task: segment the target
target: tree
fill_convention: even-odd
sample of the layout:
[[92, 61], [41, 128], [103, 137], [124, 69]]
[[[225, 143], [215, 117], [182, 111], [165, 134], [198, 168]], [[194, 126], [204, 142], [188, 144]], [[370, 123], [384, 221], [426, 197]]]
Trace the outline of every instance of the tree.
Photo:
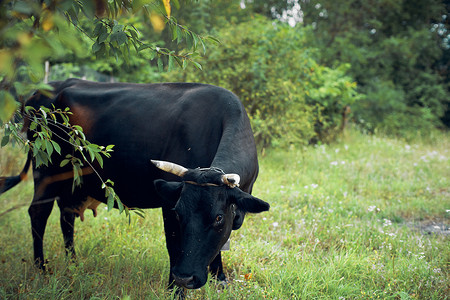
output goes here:
[[228, 88], [238, 95], [249, 113], [257, 142], [262, 147], [282, 145], [302, 145], [319, 140], [331, 140], [335, 138], [341, 124], [343, 109], [360, 99], [355, 91], [356, 85], [347, 74], [348, 66], [343, 65], [333, 69], [317, 64], [315, 49], [306, 46], [310, 29], [297, 29], [256, 14], [246, 21], [235, 24], [228, 23], [220, 30], [215, 31], [215, 35], [220, 39], [221, 43], [210, 47], [204, 61], [206, 68], [201, 72], [184, 71], [165, 75], [170, 79], [209, 83]]
[[[143, 0], [137, 1], [115, 0], [111, 1], [101, 0], [60, 1], [54, 0], [12, 0], [0, 2], [0, 124], [5, 131], [0, 145], [5, 145], [12, 140], [24, 145], [26, 151], [32, 153], [37, 166], [49, 164], [53, 153], [60, 153], [61, 147], [53, 139], [52, 127], [63, 128], [66, 135], [62, 139], [73, 147], [75, 155], [68, 155], [63, 163], [72, 163], [74, 172], [74, 185], [81, 184], [81, 167], [84, 163], [91, 164], [95, 159], [101, 167], [104, 156], [108, 157], [113, 146], [92, 144], [86, 140], [81, 127], [69, 124], [68, 119], [70, 111], [45, 108], [35, 110], [27, 109], [25, 101], [34, 90], [51, 96], [51, 87], [42, 82], [44, 75], [44, 61], [49, 59], [63, 61], [63, 57], [82, 57], [88, 44], [89, 50], [99, 58], [108, 57], [130, 65], [134, 52], [137, 56], [144, 54], [147, 59], [156, 61], [158, 68], [163, 69], [165, 62], [169, 70], [177, 64], [184, 69], [191, 62], [196, 68], [201, 68], [200, 64], [194, 60], [205, 47], [205, 39], [179, 24], [171, 14], [171, 0]], [[144, 25], [159, 33], [166, 27], [170, 28], [172, 39], [180, 43], [185, 40], [187, 46], [177, 52], [149, 40], [150, 36]], [[33, 140], [29, 141], [20, 136], [21, 124], [10, 119], [14, 112], [18, 112], [16, 118], [24, 118], [31, 122], [28, 129], [34, 132]], [[116, 200], [120, 208], [123, 208], [114, 192], [111, 181], [101, 178], [110, 209]], [[179, 1], [173, 1], [175, 7], [179, 6]], [[141, 23], [135, 25], [133, 21]]]
[[[60, 60], [69, 54], [77, 57], [87, 50], [79, 45], [89, 44], [90, 49], [99, 59], [105, 56], [124, 60], [127, 64], [133, 49], [137, 54], [146, 53], [148, 59], [155, 61], [161, 70], [164, 64], [163, 57], [171, 69], [176, 63], [185, 68], [188, 62], [201, 67], [194, 59], [204, 48], [204, 38], [194, 33], [184, 26], [179, 25], [171, 14], [170, 1], [164, 0], [131, 1], [119, 0], [109, 1], [103, 0], [63, 1], [49, 0], [45, 1], [23, 0], [1, 1], [0, 24], [0, 79], [2, 79], [0, 105], [1, 117], [3, 121], [7, 120], [14, 110], [14, 98], [21, 99], [35, 89], [45, 88], [40, 82], [44, 74], [43, 61], [49, 59]], [[186, 41], [187, 46], [177, 52], [159, 45], [149, 40], [150, 36], [145, 28], [153, 28], [156, 33], [162, 31], [165, 27], [170, 28], [172, 39], [178, 42]], [[178, 1], [172, 1], [178, 6]]]
[[442, 125], [441, 119], [447, 109], [449, 96], [447, 84], [437, 67], [437, 63], [446, 51], [442, 36], [433, 28], [446, 13], [441, 1], [426, 1], [422, 0], [408, 1], [394, 1], [390, 0], [378, 1], [347, 0], [345, 1], [315, 1], [301, 2], [304, 13], [304, 24], [312, 25], [314, 29], [314, 43], [322, 50], [322, 62], [329, 65], [345, 62], [351, 63], [351, 71], [358, 83], [358, 90], [366, 96], [366, 100], [358, 103], [354, 108], [357, 120], [363, 122], [370, 130], [379, 129], [397, 132], [405, 130], [423, 130]]
[[351, 64], [350, 72], [358, 82], [358, 91], [365, 96], [365, 101], [360, 101], [353, 106], [356, 121], [371, 130], [381, 129], [391, 132], [425, 130], [434, 127], [442, 127], [442, 119], [448, 125], [450, 91], [449, 87], [449, 71], [448, 57], [450, 56], [449, 1], [429, 0], [402, 1], [394, 0], [373, 1], [367, 0], [344, 0], [340, 1], [324, 0], [275, 0], [267, 1], [253, 0], [245, 2], [249, 8], [276, 19], [288, 20], [287, 16], [294, 16], [303, 27], [312, 27], [313, 33], [308, 40], [309, 45], [319, 49], [320, 57], [319, 61], [329, 67], [335, 67], [344, 63]]

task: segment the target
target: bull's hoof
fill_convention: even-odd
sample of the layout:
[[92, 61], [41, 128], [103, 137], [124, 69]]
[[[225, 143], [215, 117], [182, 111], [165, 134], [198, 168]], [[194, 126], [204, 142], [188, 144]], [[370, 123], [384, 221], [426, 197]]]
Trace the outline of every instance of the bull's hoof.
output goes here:
[[41, 260], [36, 260], [34, 266], [35, 264], [35, 266], [41, 274], [53, 274], [53, 271], [48, 267], [49, 261], [47, 259], [42, 262]]
[[228, 284], [229, 282], [226, 277], [224, 280], [219, 280], [218, 282], [218, 286], [224, 289], [228, 288]]

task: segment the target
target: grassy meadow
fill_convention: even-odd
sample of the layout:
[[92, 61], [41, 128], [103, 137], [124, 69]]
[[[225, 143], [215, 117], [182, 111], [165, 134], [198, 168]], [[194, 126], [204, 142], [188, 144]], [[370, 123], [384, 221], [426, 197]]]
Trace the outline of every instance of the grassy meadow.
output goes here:
[[[284, 150], [267, 150], [260, 157], [260, 174], [252, 194], [271, 203], [271, 211], [257, 215], [248, 215], [242, 228], [232, 233], [231, 250], [223, 254], [225, 267], [230, 283], [224, 289], [212, 281], [201, 289], [187, 291], [187, 299], [445, 299], [450, 295], [449, 265], [450, 251], [449, 237], [450, 211], [450, 136], [446, 133], [417, 138], [412, 141], [365, 135], [351, 131], [337, 143]], [[105, 206], [101, 206], [96, 219], [88, 212], [84, 222], [76, 220], [75, 242], [78, 259], [77, 264], [66, 261], [59, 221], [59, 211], [56, 205], [48, 223], [44, 244], [44, 248], [50, 272], [41, 275], [32, 265], [32, 240], [27, 209], [32, 197], [32, 181], [28, 180], [0, 197], [0, 299], [166, 299], [172, 296], [166, 290], [169, 263], [165, 243], [160, 209], [146, 211], [145, 220], [133, 214], [130, 226], [127, 218], [116, 211], [107, 212]], [[25, 156], [18, 156], [13, 149], [3, 148], [0, 152], [0, 174], [7, 175], [20, 171], [25, 161]]]

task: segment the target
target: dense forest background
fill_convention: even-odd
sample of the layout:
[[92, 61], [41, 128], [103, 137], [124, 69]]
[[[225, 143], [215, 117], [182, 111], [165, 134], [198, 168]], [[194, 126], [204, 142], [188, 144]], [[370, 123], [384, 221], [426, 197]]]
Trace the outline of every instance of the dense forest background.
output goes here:
[[[121, 81], [147, 83], [165, 81], [193, 81], [214, 84], [230, 89], [240, 97], [250, 115], [256, 138], [260, 146], [281, 146], [329, 141], [335, 139], [349, 120], [362, 131], [386, 133], [406, 137], [439, 129], [447, 130], [450, 125], [450, 87], [449, 83], [450, 51], [450, 1], [426, 0], [339, 0], [239, 0], [215, 1], [204, 0], [200, 1], [172, 1], [171, 14], [181, 25], [202, 37], [215, 37], [201, 43], [199, 55], [194, 56], [196, 63], [175, 69], [173, 57], [153, 52], [135, 51], [121, 52], [108, 55], [98, 46], [99, 28], [88, 18], [80, 19], [61, 36], [61, 29], [57, 38], [66, 42], [49, 56], [35, 51], [36, 61], [48, 60], [50, 65], [49, 80], [60, 80], [69, 77], [80, 77], [100, 81]], [[115, 17], [117, 24], [131, 24], [140, 38], [153, 41], [155, 45], [179, 53], [187, 53], [197, 41], [194, 35], [182, 35], [179, 28], [166, 20], [159, 21], [140, 13], [117, 13]], [[16, 4], [24, 1], [12, 1], [16, 5], [11, 10], [22, 13], [25, 9]], [[96, 34], [97, 40], [89, 39], [89, 32]], [[7, 45], [3, 29], [2, 46]], [[40, 26], [46, 31], [45, 17]], [[121, 36], [114, 37], [119, 45]], [[113, 43], [113, 33], [107, 39]]]

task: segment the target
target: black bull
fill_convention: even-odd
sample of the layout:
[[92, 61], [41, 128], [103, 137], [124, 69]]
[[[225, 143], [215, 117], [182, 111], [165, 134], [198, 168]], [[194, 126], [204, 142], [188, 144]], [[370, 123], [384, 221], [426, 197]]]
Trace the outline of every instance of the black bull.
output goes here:
[[[200, 84], [177, 83], [155, 84], [99, 83], [70, 79], [65, 81], [51, 83], [54, 89], [52, 98], [37, 93], [28, 100], [27, 105], [37, 109], [41, 106], [64, 109], [70, 107], [70, 123], [82, 126], [88, 141], [100, 145], [115, 145], [111, 158], [105, 160], [103, 169], [95, 168], [103, 179], [110, 179], [115, 183], [114, 187], [123, 204], [130, 208], [162, 208], [167, 247], [170, 258], [169, 287], [174, 283], [187, 288], [199, 288], [207, 282], [208, 268], [220, 280], [226, 280], [222, 265], [220, 250], [229, 237], [232, 230], [239, 229], [247, 212], [256, 213], [269, 210], [269, 204], [250, 195], [258, 173], [257, 153], [248, 117], [242, 104], [234, 94], [222, 88]], [[79, 216], [83, 221], [85, 209], [92, 209], [95, 216], [98, 203], [106, 201], [98, 176], [93, 172], [85, 169], [82, 186], [72, 191], [72, 166], [59, 167], [65, 156], [74, 150], [60, 138], [64, 135], [61, 128], [49, 122], [62, 149], [61, 155], [52, 154], [52, 164], [37, 168], [30, 154], [21, 176], [0, 177], [0, 194], [21, 181], [32, 160], [35, 191], [29, 211], [31, 221], [35, 262], [39, 267], [44, 268], [43, 240], [46, 223], [56, 199], [59, 206], [61, 227], [67, 253], [74, 257], [73, 238], [75, 217]], [[33, 140], [34, 132], [28, 129], [28, 139]]]

